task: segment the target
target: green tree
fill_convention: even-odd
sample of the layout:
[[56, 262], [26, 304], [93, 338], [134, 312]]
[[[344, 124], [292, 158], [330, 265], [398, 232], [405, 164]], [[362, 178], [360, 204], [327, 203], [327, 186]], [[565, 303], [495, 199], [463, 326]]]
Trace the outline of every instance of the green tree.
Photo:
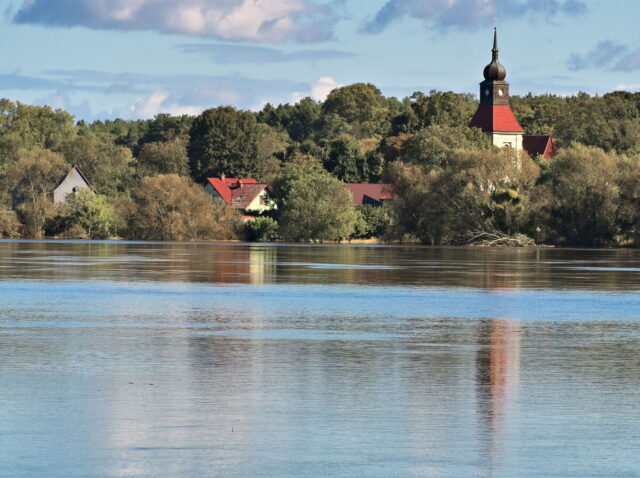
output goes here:
[[272, 217], [257, 217], [245, 223], [245, 233], [247, 241], [254, 241], [258, 242], [271, 241], [277, 238], [278, 223]]
[[429, 168], [444, 166], [457, 157], [460, 151], [475, 151], [488, 150], [492, 148], [489, 138], [478, 128], [470, 128], [466, 126], [447, 126], [435, 125], [424, 128], [409, 138], [403, 143], [402, 148], [398, 156], [402, 161], [425, 165]]
[[433, 90], [427, 95], [416, 91], [410, 98], [410, 109], [405, 109], [404, 118], [400, 121], [396, 118], [395, 123], [401, 123], [405, 125], [400, 132], [416, 132], [421, 129], [432, 126], [440, 126], [459, 127], [468, 125], [477, 107], [477, 102], [473, 96], [468, 94], [458, 94], [450, 91], [444, 92]]
[[16, 238], [20, 236], [19, 232], [20, 228], [20, 223], [15, 212], [8, 208], [0, 206], [0, 238]]
[[18, 205], [17, 211], [22, 223], [26, 225], [26, 236], [37, 238], [42, 236], [45, 221], [54, 213], [53, 192], [60, 181], [69, 170], [69, 166], [60, 155], [46, 150], [34, 149], [32, 150], [22, 150], [18, 153], [19, 159], [9, 167], [8, 175], [11, 179], [14, 203]]
[[141, 177], [159, 174], [176, 174], [184, 176], [189, 174], [187, 150], [187, 145], [185, 140], [178, 138], [174, 140], [145, 143], [141, 148], [138, 159], [138, 175]]
[[284, 172], [284, 184], [279, 185], [280, 191], [284, 191], [284, 195], [279, 198], [281, 206], [279, 217], [280, 233], [287, 241], [323, 241], [328, 240], [335, 241], [348, 238], [353, 232], [357, 217], [352, 201], [351, 194], [344, 186], [342, 182], [332, 177], [328, 173], [319, 171], [306, 174], [300, 174], [299, 170]]
[[623, 236], [622, 240], [628, 244], [632, 244], [636, 247], [640, 247], [640, 176], [638, 172], [640, 169], [640, 155], [636, 155], [631, 157], [621, 157], [619, 166], [620, 170], [618, 182], [620, 193], [617, 215], [617, 223]]
[[526, 220], [513, 209], [507, 210], [507, 200], [496, 192], [503, 190], [513, 190], [521, 202], [539, 177], [539, 167], [525, 154], [515, 155], [510, 151], [459, 151], [445, 167], [435, 168], [399, 162], [392, 163], [389, 168], [390, 179], [394, 185], [395, 198], [391, 205], [397, 218], [396, 236], [400, 238], [407, 234], [412, 235], [425, 244], [442, 244], [465, 243], [484, 234], [510, 234], [521, 233], [520, 226]]
[[189, 163], [192, 176], [196, 181], [201, 182], [207, 177], [219, 176], [224, 173], [229, 176], [246, 177], [255, 176], [261, 172], [262, 167], [258, 144], [261, 136], [261, 131], [254, 115], [246, 111], [239, 111], [232, 107], [226, 106], [205, 111], [195, 119], [190, 132], [190, 139], [188, 147]]
[[119, 228], [123, 227], [122, 221], [112, 204], [110, 204], [106, 196], [94, 193], [86, 189], [82, 189], [74, 193], [66, 196], [65, 203], [60, 209], [56, 222], [59, 224], [64, 224], [64, 229], [69, 229], [76, 225], [88, 239], [105, 239], [116, 235]]
[[326, 158], [324, 162], [325, 169], [342, 181], [354, 183], [364, 182], [368, 177], [368, 171], [365, 156], [361, 153], [358, 141], [350, 135], [344, 133], [328, 143]]
[[349, 122], [352, 127], [352, 134], [358, 138], [364, 138], [372, 136], [385, 134], [390, 126], [389, 120], [390, 116], [389, 103], [377, 87], [368, 83], [356, 83], [351, 85], [335, 89], [329, 94], [323, 105], [322, 110], [324, 114], [337, 114]]
[[539, 193], [536, 205], [538, 217], [542, 217], [542, 225], [545, 229], [545, 237], [554, 242], [567, 245], [596, 247], [612, 243], [617, 233], [616, 214], [620, 196], [619, 180], [621, 159], [614, 153], [607, 153], [598, 148], [576, 145], [570, 148], [566, 148], [550, 163], [548, 181], [540, 186], [547, 194]]
[[96, 190], [102, 194], [113, 195], [126, 190], [133, 184], [134, 160], [129, 149], [115, 144], [114, 137], [108, 134], [94, 134], [88, 132], [71, 137], [59, 146], [59, 150], [64, 156], [68, 164], [76, 165], [81, 169]]
[[227, 239], [234, 238], [241, 221], [240, 216], [222, 201], [214, 201], [197, 185], [186, 178], [174, 174], [146, 177], [141, 180], [138, 188], [133, 191], [133, 203], [124, 212], [128, 225], [127, 237], [131, 239], [176, 241], [174, 240], [215, 239]]
[[352, 237], [357, 239], [380, 238], [385, 238], [395, 224], [395, 216], [392, 209], [384, 206], [380, 207], [371, 205], [364, 205], [355, 207], [361, 219], [358, 223]]

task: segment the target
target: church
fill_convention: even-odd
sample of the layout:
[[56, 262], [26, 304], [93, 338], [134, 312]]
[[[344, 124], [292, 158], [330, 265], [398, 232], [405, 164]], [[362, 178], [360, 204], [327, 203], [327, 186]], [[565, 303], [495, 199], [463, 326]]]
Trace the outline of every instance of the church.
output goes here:
[[486, 66], [483, 73], [485, 79], [480, 84], [480, 104], [469, 125], [471, 127], [478, 127], [490, 137], [493, 145], [502, 148], [510, 148], [516, 151], [526, 151], [532, 158], [540, 155], [546, 159], [551, 159], [557, 152], [556, 140], [549, 136], [526, 135], [511, 109], [509, 102], [509, 83], [505, 81], [506, 75], [506, 69], [499, 61], [499, 53], [496, 28], [494, 32], [494, 38], [491, 63]]

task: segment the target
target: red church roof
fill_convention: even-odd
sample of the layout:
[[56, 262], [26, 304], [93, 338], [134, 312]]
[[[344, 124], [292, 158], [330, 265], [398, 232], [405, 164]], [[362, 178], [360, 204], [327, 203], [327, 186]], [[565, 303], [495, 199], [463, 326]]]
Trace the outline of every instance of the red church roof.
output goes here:
[[523, 138], [523, 148], [528, 152], [530, 156], [534, 158], [539, 155], [546, 159], [552, 159], [557, 152], [557, 146], [556, 141], [552, 136], [546, 135], [525, 135]]
[[512, 132], [523, 133], [524, 131], [518, 122], [509, 105], [498, 105], [480, 104], [469, 125], [471, 127], [479, 127], [483, 131], [506, 132]]

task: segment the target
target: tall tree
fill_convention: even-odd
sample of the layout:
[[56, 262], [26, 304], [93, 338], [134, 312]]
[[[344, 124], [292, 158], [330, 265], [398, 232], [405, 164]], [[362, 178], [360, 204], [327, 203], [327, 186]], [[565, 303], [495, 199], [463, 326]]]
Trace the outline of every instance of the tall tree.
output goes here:
[[336, 114], [342, 117], [352, 125], [352, 133], [359, 138], [364, 138], [376, 135], [384, 135], [390, 127], [390, 114], [389, 103], [377, 87], [368, 83], [356, 83], [351, 85], [335, 89], [329, 94], [322, 107], [324, 114]]
[[17, 206], [17, 211], [22, 221], [27, 227], [26, 236], [37, 238], [41, 237], [46, 219], [52, 215], [54, 208], [52, 195], [59, 182], [69, 170], [69, 166], [59, 154], [44, 150], [34, 149], [32, 150], [20, 150], [18, 160], [10, 166], [8, 173], [13, 185], [14, 202]]
[[133, 184], [134, 162], [131, 151], [127, 148], [116, 144], [112, 135], [106, 134], [94, 134], [88, 131], [77, 135], [62, 143], [58, 149], [64, 156], [68, 163], [79, 166], [92, 184], [100, 193], [111, 195], [123, 192]]
[[274, 190], [279, 206], [279, 232], [288, 241], [317, 241], [346, 239], [352, 234], [358, 217], [352, 202], [351, 193], [345, 188], [343, 183], [328, 174], [314, 158], [299, 156], [284, 166], [281, 176], [275, 181]]
[[141, 180], [140, 187], [135, 190], [133, 196], [134, 203], [128, 210], [128, 237], [136, 239], [159, 240], [227, 239], [235, 238], [235, 229], [239, 226], [241, 218], [222, 201], [213, 201], [198, 185], [194, 184], [188, 179], [174, 174], [145, 177]]
[[621, 160], [616, 153], [607, 153], [598, 148], [577, 145], [563, 149], [560, 153], [549, 165], [547, 181], [539, 186], [547, 194], [540, 194], [536, 207], [546, 214], [538, 214], [542, 219], [543, 232], [551, 240], [556, 243], [581, 246], [600, 246], [612, 243], [617, 232], [616, 215], [620, 192], [619, 183]]
[[258, 143], [260, 138], [260, 130], [254, 114], [246, 111], [239, 111], [232, 107], [226, 106], [205, 111], [194, 120], [190, 133], [190, 139], [188, 147], [189, 163], [192, 176], [197, 181], [204, 181], [206, 177], [217, 176], [221, 175], [245, 177], [253, 176], [260, 172], [261, 168]]
[[169, 141], [162, 141], [145, 143], [141, 148], [138, 159], [138, 174], [140, 177], [157, 175], [158, 174], [169, 174], [188, 175], [188, 159], [186, 145], [186, 141], [181, 138], [177, 138]]

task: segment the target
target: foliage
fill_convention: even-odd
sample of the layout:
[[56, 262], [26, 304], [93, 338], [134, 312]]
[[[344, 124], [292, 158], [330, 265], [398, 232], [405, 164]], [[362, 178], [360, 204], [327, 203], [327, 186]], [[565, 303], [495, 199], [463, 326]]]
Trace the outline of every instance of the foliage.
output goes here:
[[25, 233], [26, 237], [38, 238], [42, 236], [44, 224], [48, 217], [53, 216], [54, 208], [52, 195], [55, 188], [68, 171], [69, 167], [64, 161], [61, 155], [50, 151], [37, 149], [27, 150], [18, 151], [18, 160], [9, 167], [8, 176], [12, 185], [13, 201], [17, 206], [16, 210], [21, 221], [26, 227]]
[[128, 224], [127, 236], [131, 238], [168, 241], [204, 239], [234, 239], [241, 218], [222, 201], [213, 201], [202, 189], [185, 178], [174, 174], [146, 177], [142, 179], [132, 195], [133, 203], [123, 205], [123, 211]]
[[333, 177], [321, 168], [320, 164], [312, 158], [301, 157], [286, 165], [281, 175], [275, 183], [274, 192], [279, 205], [278, 220], [281, 234], [286, 240], [298, 242], [305, 241], [344, 240], [352, 234], [357, 218], [351, 195], [342, 182]]
[[389, 104], [377, 87], [368, 83], [356, 83], [351, 85], [335, 89], [329, 94], [322, 107], [323, 114], [335, 114], [343, 118], [351, 125], [353, 134], [360, 139], [372, 136], [385, 134], [389, 127]]
[[262, 242], [275, 240], [277, 237], [278, 224], [272, 217], [257, 217], [246, 222], [245, 227], [245, 231], [246, 239], [250, 241]]
[[458, 94], [451, 92], [441, 92], [433, 90], [427, 95], [420, 92], [416, 92], [404, 101], [402, 112], [393, 119], [393, 134], [408, 133], [413, 133], [430, 126], [466, 126], [470, 121], [477, 107], [477, 103], [471, 95], [465, 94]]
[[76, 237], [83, 235], [89, 239], [105, 239], [117, 235], [118, 229], [123, 227], [122, 222], [114, 207], [108, 201], [106, 196], [94, 193], [86, 189], [82, 189], [74, 193], [67, 195], [65, 199], [65, 204], [61, 206], [58, 215], [52, 221], [52, 227], [57, 234], [64, 234], [74, 228], [74, 233], [66, 235]]
[[[181, 198], [176, 198], [178, 212], [170, 210], [166, 196], [186, 189], [199, 190], [205, 177], [221, 175], [249, 177], [271, 184], [279, 207], [277, 215], [290, 240], [315, 240], [373, 235], [397, 238], [416, 237], [424, 243], [527, 243], [523, 234], [545, 243], [572, 246], [640, 245], [640, 100], [640, 93], [616, 92], [594, 96], [582, 93], [572, 96], [542, 95], [511, 96], [511, 104], [516, 117], [529, 134], [554, 134], [562, 153], [552, 162], [495, 150], [480, 129], [466, 127], [478, 103], [473, 95], [437, 91], [417, 92], [406, 98], [387, 98], [372, 84], [358, 83], [333, 90], [323, 103], [307, 97], [293, 104], [267, 105], [259, 112], [240, 111], [228, 106], [210, 109], [198, 116], [160, 114], [151, 120], [78, 122], [64, 111], [0, 99], [0, 234], [39, 237], [44, 233], [73, 237], [97, 237], [120, 232], [130, 239], [174, 237], [163, 229], [176, 227], [176, 237], [234, 237], [236, 231], [243, 232], [238, 215], [219, 202], [214, 204], [214, 232], [191, 218], [210, 214], [194, 195], [197, 213], [187, 211]], [[386, 208], [353, 210], [330, 178], [351, 182], [393, 182], [399, 194]], [[78, 165], [99, 194], [90, 199], [105, 204], [80, 204], [74, 214], [53, 205], [50, 194], [72, 165]], [[112, 209], [125, 221], [123, 226], [96, 227], [84, 216], [97, 217], [89, 208]], [[345, 203], [336, 209], [355, 230], [329, 225], [325, 212], [335, 210], [321, 184]], [[160, 190], [143, 178], [180, 174], [181, 182], [162, 180], [173, 190]], [[146, 201], [156, 218], [142, 218]], [[157, 215], [162, 208], [168, 215], [163, 224]], [[385, 233], [375, 224], [379, 220], [388, 226]], [[316, 211], [307, 202], [320, 205]]]
[[78, 166], [88, 178], [95, 189], [102, 194], [112, 195], [127, 190], [133, 183], [133, 159], [131, 151], [125, 147], [116, 145], [112, 136], [107, 134], [95, 134], [87, 132], [73, 136], [61, 143], [57, 150], [64, 155], [67, 164]]
[[140, 177], [149, 176], [160, 174], [177, 174], [183, 176], [188, 175], [188, 159], [186, 146], [186, 142], [181, 138], [165, 141], [149, 142], [144, 144], [140, 151], [138, 159], [138, 174]]
[[362, 205], [356, 207], [358, 218], [352, 238], [363, 239], [374, 238], [384, 238], [391, 229], [395, 222], [394, 211], [389, 207], [385, 206], [381, 207], [370, 205]]
[[640, 173], [640, 154], [633, 157], [620, 157], [619, 168], [618, 185], [620, 189], [620, 193], [617, 212], [617, 223], [620, 228], [621, 241], [626, 244], [631, 244], [636, 247], [640, 247]]
[[[452, 244], [462, 241], [472, 231], [515, 233], [519, 231], [523, 218], [518, 214], [517, 203], [514, 199], [519, 197], [518, 191], [526, 191], [533, 186], [539, 174], [539, 169], [527, 155], [517, 155], [510, 151], [466, 151], [457, 153], [446, 167], [435, 168], [398, 162], [392, 165], [389, 173], [394, 187], [396, 198], [391, 204], [398, 219], [396, 236], [410, 233], [426, 244]], [[507, 191], [507, 201], [501, 191]]]
[[20, 223], [17, 216], [15, 212], [8, 208], [0, 207], [0, 238], [15, 238], [19, 237]]
[[260, 176], [264, 169], [264, 162], [273, 152], [274, 147], [260, 145], [261, 141], [271, 141], [268, 135], [272, 133], [270, 127], [258, 124], [255, 115], [247, 111], [240, 111], [228, 106], [208, 110], [204, 112], [194, 120], [190, 133], [190, 138], [188, 146], [189, 162], [191, 173], [195, 180], [201, 182], [207, 177], [213, 177], [225, 174], [231, 177], [249, 177]]
[[429, 168], [445, 166], [454, 159], [459, 151], [469, 151], [488, 150], [492, 147], [488, 137], [478, 128], [469, 128], [465, 126], [448, 126], [434, 125], [423, 128], [408, 138], [403, 144], [398, 153], [398, 159], [407, 162], [425, 165]]
[[583, 246], [600, 246], [612, 243], [618, 231], [616, 217], [620, 196], [620, 189], [619, 185], [621, 160], [615, 153], [607, 153], [598, 148], [577, 145], [565, 149], [550, 163], [548, 180], [539, 186], [540, 190], [536, 198], [535, 210], [538, 226], [544, 229], [545, 240], [550, 240], [556, 243]]

